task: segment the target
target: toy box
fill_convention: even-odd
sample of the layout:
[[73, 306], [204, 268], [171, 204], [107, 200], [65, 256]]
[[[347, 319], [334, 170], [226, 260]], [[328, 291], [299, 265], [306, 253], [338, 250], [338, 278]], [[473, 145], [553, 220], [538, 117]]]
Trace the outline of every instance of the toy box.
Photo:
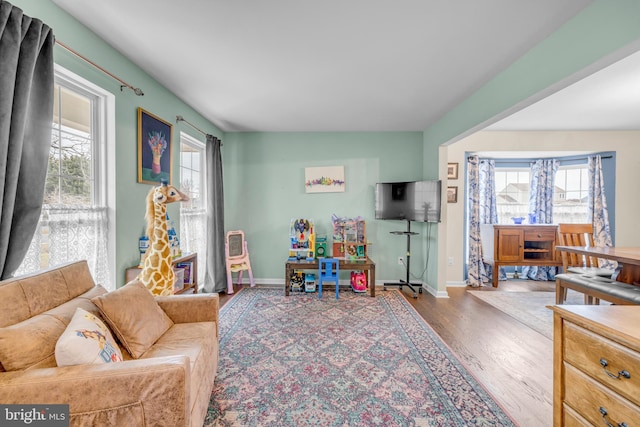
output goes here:
[[306, 273], [308, 274], [305, 274], [305, 281], [304, 279], [305, 287], [305, 292], [316, 292], [316, 281], [315, 274], [310, 273]]
[[291, 291], [298, 291], [302, 292], [304, 290], [305, 278], [305, 273], [301, 271], [293, 271], [290, 279], [290, 283]]

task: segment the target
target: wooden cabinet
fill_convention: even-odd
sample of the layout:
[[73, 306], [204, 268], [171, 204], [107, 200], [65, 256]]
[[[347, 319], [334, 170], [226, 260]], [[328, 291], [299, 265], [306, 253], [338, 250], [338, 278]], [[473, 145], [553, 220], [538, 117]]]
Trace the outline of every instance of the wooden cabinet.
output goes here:
[[[188, 293], [190, 292], [197, 293], [198, 287], [197, 278], [198, 274], [197, 261], [197, 253], [190, 253], [173, 259], [172, 264], [174, 268], [178, 266], [178, 264], [190, 264], [190, 269], [189, 274], [191, 278], [188, 283], [184, 283], [184, 288], [175, 290], [175, 294]], [[137, 277], [141, 270], [139, 266], [125, 269], [125, 283], [129, 282]]]
[[[500, 266], [562, 266], [560, 257], [556, 256], [557, 230], [557, 225], [496, 225], [493, 228], [494, 249], [493, 258], [494, 267], [492, 281], [494, 287], [498, 287], [498, 271]], [[483, 240], [491, 237], [482, 235]]]
[[553, 306], [554, 316], [554, 426], [629, 426], [636, 425], [640, 419], [640, 307], [634, 306]]
[[523, 231], [519, 228], [514, 229], [508, 228], [496, 227], [494, 229], [496, 242], [494, 246], [496, 251], [497, 251], [493, 258], [502, 262], [513, 262], [522, 261], [524, 257], [523, 244]]

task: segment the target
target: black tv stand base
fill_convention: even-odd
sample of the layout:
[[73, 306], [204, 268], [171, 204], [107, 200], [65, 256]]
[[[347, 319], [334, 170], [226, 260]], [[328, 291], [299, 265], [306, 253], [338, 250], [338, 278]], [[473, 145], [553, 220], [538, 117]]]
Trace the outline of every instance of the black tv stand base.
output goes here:
[[406, 280], [399, 279], [399, 283], [384, 283], [383, 290], [386, 290], [386, 286], [399, 286], [400, 290], [405, 286], [409, 288], [413, 291], [413, 297], [417, 299], [417, 294], [414, 286], [418, 287], [418, 292], [422, 295], [422, 286], [417, 283], [410, 283], [410, 261], [411, 257], [410, 250], [410, 242], [411, 236], [419, 234], [411, 231], [410, 224], [410, 220], [407, 220], [407, 231], [394, 231], [390, 234], [401, 235], [405, 235], [407, 239], [406, 260]]
[[403, 280], [400, 280], [399, 283], [384, 283], [383, 286], [383, 291], [384, 289], [385, 291], [388, 286], [398, 286], [400, 291], [402, 291], [403, 287], [407, 287], [413, 291], [413, 297], [417, 299], [417, 294], [416, 290], [413, 286], [417, 287], [417, 289], [418, 293], [422, 294], [422, 287], [420, 284], [416, 283], [409, 283]]

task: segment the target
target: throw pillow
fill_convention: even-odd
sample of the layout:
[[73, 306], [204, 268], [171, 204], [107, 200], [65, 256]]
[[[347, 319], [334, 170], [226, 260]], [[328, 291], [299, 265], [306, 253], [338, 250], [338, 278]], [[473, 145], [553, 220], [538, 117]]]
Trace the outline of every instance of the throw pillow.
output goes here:
[[147, 288], [140, 281], [134, 281], [116, 290], [96, 297], [91, 300], [99, 309], [103, 317], [114, 333], [133, 358], [137, 359], [143, 355], [167, 330], [173, 326], [173, 322], [159, 306]]
[[58, 366], [67, 366], [83, 364], [93, 364], [118, 362], [123, 360], [122, 354], [109, 330], [99, 318], [83, 309], [78, 307], [68, 326], [58, 340], [55, 347], [55, 358]]

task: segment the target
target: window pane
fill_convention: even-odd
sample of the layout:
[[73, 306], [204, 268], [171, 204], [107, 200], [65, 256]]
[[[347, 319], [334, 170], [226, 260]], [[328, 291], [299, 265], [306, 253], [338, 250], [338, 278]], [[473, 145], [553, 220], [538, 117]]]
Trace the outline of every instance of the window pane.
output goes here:
[[181, 190], [187, 194], [188, 195], [190, 195], [193, 189], [192, 171], [188, 169], [183, 168], [182, 170], [181, 183]]
[[[59, 88], [59, 96], [60, 106], [57, 102], [54, 106], [54, 122], [62, 127], [71, 129], [78, 132], [89, 133], [91, 129], [91, 101], [86, 97], [67, 88], [56, 85], [56, 88]], [[59, 111], [61, 121], [58, 121], [58, 110]]]
[[190, 168], [192, 167], [191, 158], [191, 153], [182, 151], [181, 154], [181, 167], [186, 168]]
[[516, 217], [527, 217], [529, 202], [529, 173], [528, 169], [520, 168], [497, 168], [495, 173], [496, 177], [496, 201], [498, 213], [498, 223], [505, 224], [513, 223], [511, 218]]
[[559, 169], [556, 175], [556, 185], [553, 209], [553, 219], [554, 223], [586, 223], [588, 218], [587, 211], [588, 182], [587, 178], [588, 172], [586, 163], [577, 165], [564, 166]]
[[580, 191], [581, 187], [581, 171], [573, 169], [571, 170], [566, 170], [566, 191]]

